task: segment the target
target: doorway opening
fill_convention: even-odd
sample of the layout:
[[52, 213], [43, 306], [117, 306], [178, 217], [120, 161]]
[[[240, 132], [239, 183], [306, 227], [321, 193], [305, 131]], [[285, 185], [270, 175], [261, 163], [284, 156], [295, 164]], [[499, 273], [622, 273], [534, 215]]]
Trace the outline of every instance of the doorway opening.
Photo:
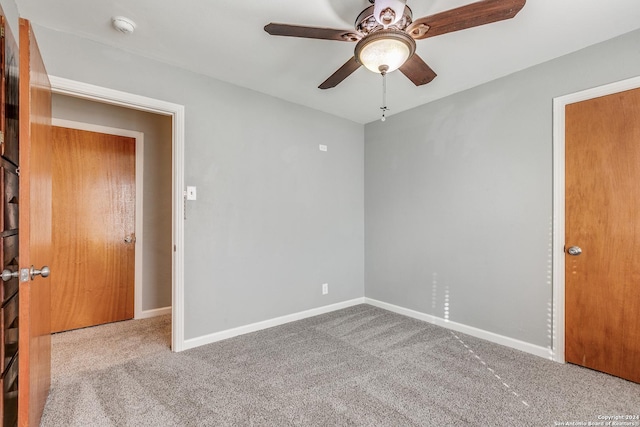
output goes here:
[[162, 273], [171, 277], [171, 349], [175, 352], [182, 351], [184, 347], [184, 226], [183, 220], [184, 214], [183, 198], [184, 194], [184, 106], [128, 93], [51, 76], [50, 78], [53, 94], [65, 95], [86, 100], [167, 116], [171, 118], [171, 214], [171, 269]]

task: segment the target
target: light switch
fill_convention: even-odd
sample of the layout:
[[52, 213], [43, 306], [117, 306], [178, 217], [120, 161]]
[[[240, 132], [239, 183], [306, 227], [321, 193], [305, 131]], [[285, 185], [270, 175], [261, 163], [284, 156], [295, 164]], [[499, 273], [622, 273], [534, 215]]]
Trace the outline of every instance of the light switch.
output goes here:
[[194, 186], [187, 186], [187, 200], [195, 200], [197, 199], [196, 192], [196, 187]]
[[319, 150], [322, 151], [327, 152], [328, 148], [327, 145], [321, 144], [319, 146]]

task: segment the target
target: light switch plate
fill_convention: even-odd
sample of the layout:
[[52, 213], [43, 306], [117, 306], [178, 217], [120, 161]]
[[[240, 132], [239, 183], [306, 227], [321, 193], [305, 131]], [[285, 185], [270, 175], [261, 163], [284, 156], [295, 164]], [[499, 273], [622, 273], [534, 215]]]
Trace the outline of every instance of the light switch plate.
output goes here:
[[197, 199], [196, 188], [195, 186], [187, 186], [187, 200], [195, 200]]

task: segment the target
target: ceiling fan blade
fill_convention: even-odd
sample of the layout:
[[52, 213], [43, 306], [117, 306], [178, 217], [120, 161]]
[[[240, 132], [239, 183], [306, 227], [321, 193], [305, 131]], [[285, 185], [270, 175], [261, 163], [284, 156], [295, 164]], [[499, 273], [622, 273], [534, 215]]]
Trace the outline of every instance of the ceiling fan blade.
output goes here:
[[526, 0], [484, 0], [415, 20], [406, 30], [413, 38], [417, 40], [461, 30], [491, 23], [512, 18], [524, 7]]
[[348, 61], [333, 74], [322, 83], [319, 87], [321, 89], [327, 89], [335, 87], [355, 71], [362, 66], [360, 63], [356, 61], [355, 57], [353, 57]]
[[270, 23], [264, 27], [264, 30], [271, 35], [285, 36], [307, 38], [330, 40], [353, 42], [360, 40], [363, 37], [359, 33], [348, 30], [302, 26], [274, 23]]
[[415, 54], [398, 69], [417, 86], [423, 85], [431, 82], [437, 75], [417, 54]]

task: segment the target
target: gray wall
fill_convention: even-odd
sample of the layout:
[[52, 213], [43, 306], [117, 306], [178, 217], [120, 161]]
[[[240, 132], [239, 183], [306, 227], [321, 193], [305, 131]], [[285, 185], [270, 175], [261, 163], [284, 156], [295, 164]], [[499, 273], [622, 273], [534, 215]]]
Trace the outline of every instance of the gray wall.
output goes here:
[[142, 260], [143, 278], [141, 286], [142, 292], [142, 310], [149, 310], [171, 306], [172, 298], [171, 277], [168, 273], [172, 260], [171, 246], [172, 242], [172, 128], [171, 117], [99, 103], [62, 95], [54, 94], [52, 98], [52, 117], [142, 132], [144, 136], [144, 146], [143, 193], [136, 197], [143, 197], [143, 237]]
[[[42, 27], [33, 26], [49, 74], [184, 105], [186, 113], [185, 184], [198, 187], [198, 201], [188, 203], [185, 227], [185, 339], [193, 338], [239, 326], [359, 297], [364, 294], [364, 167], [363, 127], [358, 124], [109, 47]], [[329, 295], [321, 296], [321, 285], [329, 282]], [[328, 145], [329, 151], [324, 153], [317, 150], [320, 143]]]
[[[365, 126], [360, 125], [92, 42], [36, 26], [35, 30], [49, 74], [186, 105], [186, 184], [198, 186], [198, 200], [187, 205], [185, 285], [186, 339], [266, 319], [353, 298], [367, 296], [542, 346], [550, 346], [550, 339], [552, 196], [552, 98], [640, 74], [638, 31], [481, 86]], [[319, 284], [330, 283], [330, 295], [321, 297]], [[329, 144], [328, 153], [319, 153], [318, 143]]]
[[545, 347], [552, 345], [549, 328], [552, 291], [551, 274], [552, 210], [552, 98], [640, 75], [640, 30], [626, 35], [388, 118], [386, 122], [372, 122], [365, 126], [365, 262], [366, 296]]

